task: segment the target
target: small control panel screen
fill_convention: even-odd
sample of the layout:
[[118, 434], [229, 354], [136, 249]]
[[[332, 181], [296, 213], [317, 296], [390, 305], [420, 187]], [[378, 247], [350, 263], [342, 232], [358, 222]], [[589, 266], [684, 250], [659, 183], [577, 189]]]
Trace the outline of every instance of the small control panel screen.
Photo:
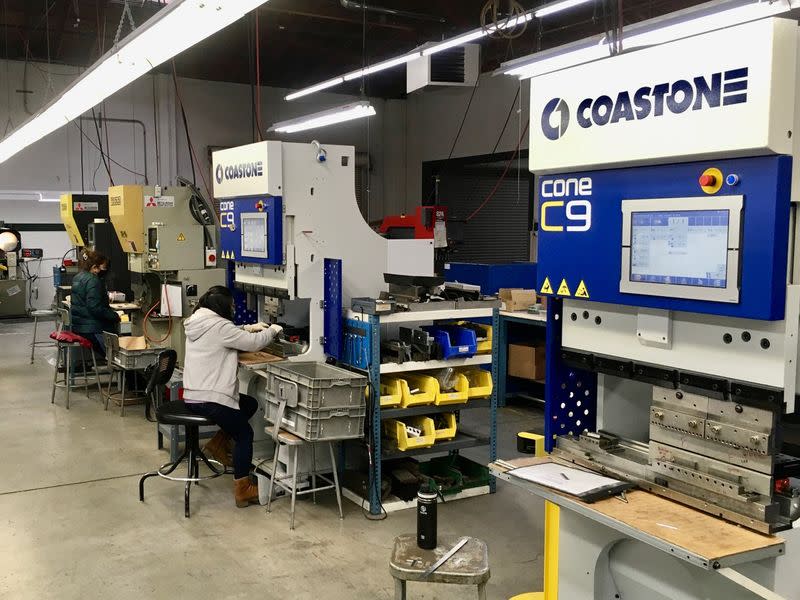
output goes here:
[[687, 210], [685, 211], [635, 212], [631, 214], [631, 239], [630, 282], [718, 288], [727, 288], [729, 233], [730, 218], [728, 210]]
[[268, 216], [264, 213], [241, 214], [241, 256], [252, 257], [268, 258]]

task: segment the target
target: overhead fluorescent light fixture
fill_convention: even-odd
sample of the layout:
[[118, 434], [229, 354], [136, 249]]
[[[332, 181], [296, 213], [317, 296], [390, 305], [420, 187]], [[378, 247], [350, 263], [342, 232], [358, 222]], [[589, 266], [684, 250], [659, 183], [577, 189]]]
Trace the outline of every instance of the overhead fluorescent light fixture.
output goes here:
[[536, 10], [534, 14], [536, 18], [542, 18], [557, 13], [591, 2], [595, 0], [563, 0], [561, 1], [552, 3], [542, 7], [540, 9]]
[[499, 30], [511, 29], [521, 24], [529, 21], [533, 19], [536, 13], [531, 11], [512, 19], [499, 23], [499, 25], [493, 25], [486, 28], [481, 28], [428, 47], [422, 51], [422, 56], [429, 56], [448, 49], [466, 44], [483, 38]]
[[367, 76], [402, 65], [419, 58], [420, 54], [419, 52], [414, 52], [414, 53], [387, 60], [365, 68], [347, 74], [343, 76], [344, 81], [349, 81]]
[[[661, 44], [787, 13], [793, 9], [792, 0], [776, 0], [769, 2], [754, 0], [717, 0], [628, 26], [622, 30], [626, 52]], [[525, 79], [609, 57], [609, 42], [605, 35], [587, 39], [504, 63], [498, 73]]]
[[344, 82], [345, 78], [341, 76], [335, 78], [298, 91], [285, 96], [285, 100], [289, 101], [315, 93], [338, 85]]
[[269, 0], [173, 0], [94, 64], [51, 102], [0, 142], [0, 163], [4, 162], [28, 146], [70, 122], [156, 67], [236, 21]]
[[513, 28], [523, 23], [531, 21], [535, 15], [535, 11], [529, 11], [517, 17], [486, 28], [480, 28], [443, 41], [431, 44], [421, 50], [417, 50], [392, 59], [389, 59], [306, 88], [296, 91], [285, 96], [285, 101], [290, 101], [322, 91], [350, 81], [364, 77], [402, 65], [422, 57], [426, 57], [451, 48], [464, 45], [483, 38], [499, 29], [503, 30]]
[[274, 124], [268, 131], [280, 133], [294, 133], [299, 132], [372, 116], [376, 114], [374, 107], [367, 101], [352, 103], [298, 118]]

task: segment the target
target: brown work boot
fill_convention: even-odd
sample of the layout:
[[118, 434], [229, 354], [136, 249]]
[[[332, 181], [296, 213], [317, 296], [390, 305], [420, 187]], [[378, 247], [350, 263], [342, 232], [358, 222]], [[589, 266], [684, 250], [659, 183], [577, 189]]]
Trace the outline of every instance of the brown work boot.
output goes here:
[[233, 467], [231, 451], [232, 441], [229, 435], [220, 429], [206, 444], [203, 448], [203, 452], [208, 456], [219, 462], [226, 467]]
[[252, 483], [251, 478], [249, 476], [234, 480], [234, 489], [236, 506], [240, 508], [246, 507], [251, 504], [259, 504], [259, 499], [258, 486]]

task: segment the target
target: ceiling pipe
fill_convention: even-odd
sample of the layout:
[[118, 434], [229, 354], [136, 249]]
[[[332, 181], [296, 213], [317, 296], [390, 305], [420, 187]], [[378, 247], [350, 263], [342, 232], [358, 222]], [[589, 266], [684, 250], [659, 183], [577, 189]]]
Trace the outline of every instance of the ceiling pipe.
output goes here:
[[403, 18], [436, 22], [442, 24], [447, 22], [445, 18], [424, 14], [371, 5], [362, 4], [348, 0], [340, 0], [341, 7], [351, 10], [363, 10], [371, 12]]

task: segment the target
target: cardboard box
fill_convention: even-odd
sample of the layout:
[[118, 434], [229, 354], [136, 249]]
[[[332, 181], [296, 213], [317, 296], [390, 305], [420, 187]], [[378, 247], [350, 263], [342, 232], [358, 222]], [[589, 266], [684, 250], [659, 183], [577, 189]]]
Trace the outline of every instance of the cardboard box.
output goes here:
[[499, 289], [499, 297], [505, 304], [505, 311], [523, 311], [528, 309], [528, 307], [537, 303], [537, 295], [536, 290], [530, 289], [504, 288]]
[[541, 381], [545, 379], [546, 355], [545, 348], [542, 344], [538, 346], [522, 344], [509, 344], [508, 349], [508, 375], [529, 380], [534, 380]]
[[148, 347], [146, 339], [144, 336], [122, 336], [118, 338], [120, 348], [129, 351], [144, 350]]

